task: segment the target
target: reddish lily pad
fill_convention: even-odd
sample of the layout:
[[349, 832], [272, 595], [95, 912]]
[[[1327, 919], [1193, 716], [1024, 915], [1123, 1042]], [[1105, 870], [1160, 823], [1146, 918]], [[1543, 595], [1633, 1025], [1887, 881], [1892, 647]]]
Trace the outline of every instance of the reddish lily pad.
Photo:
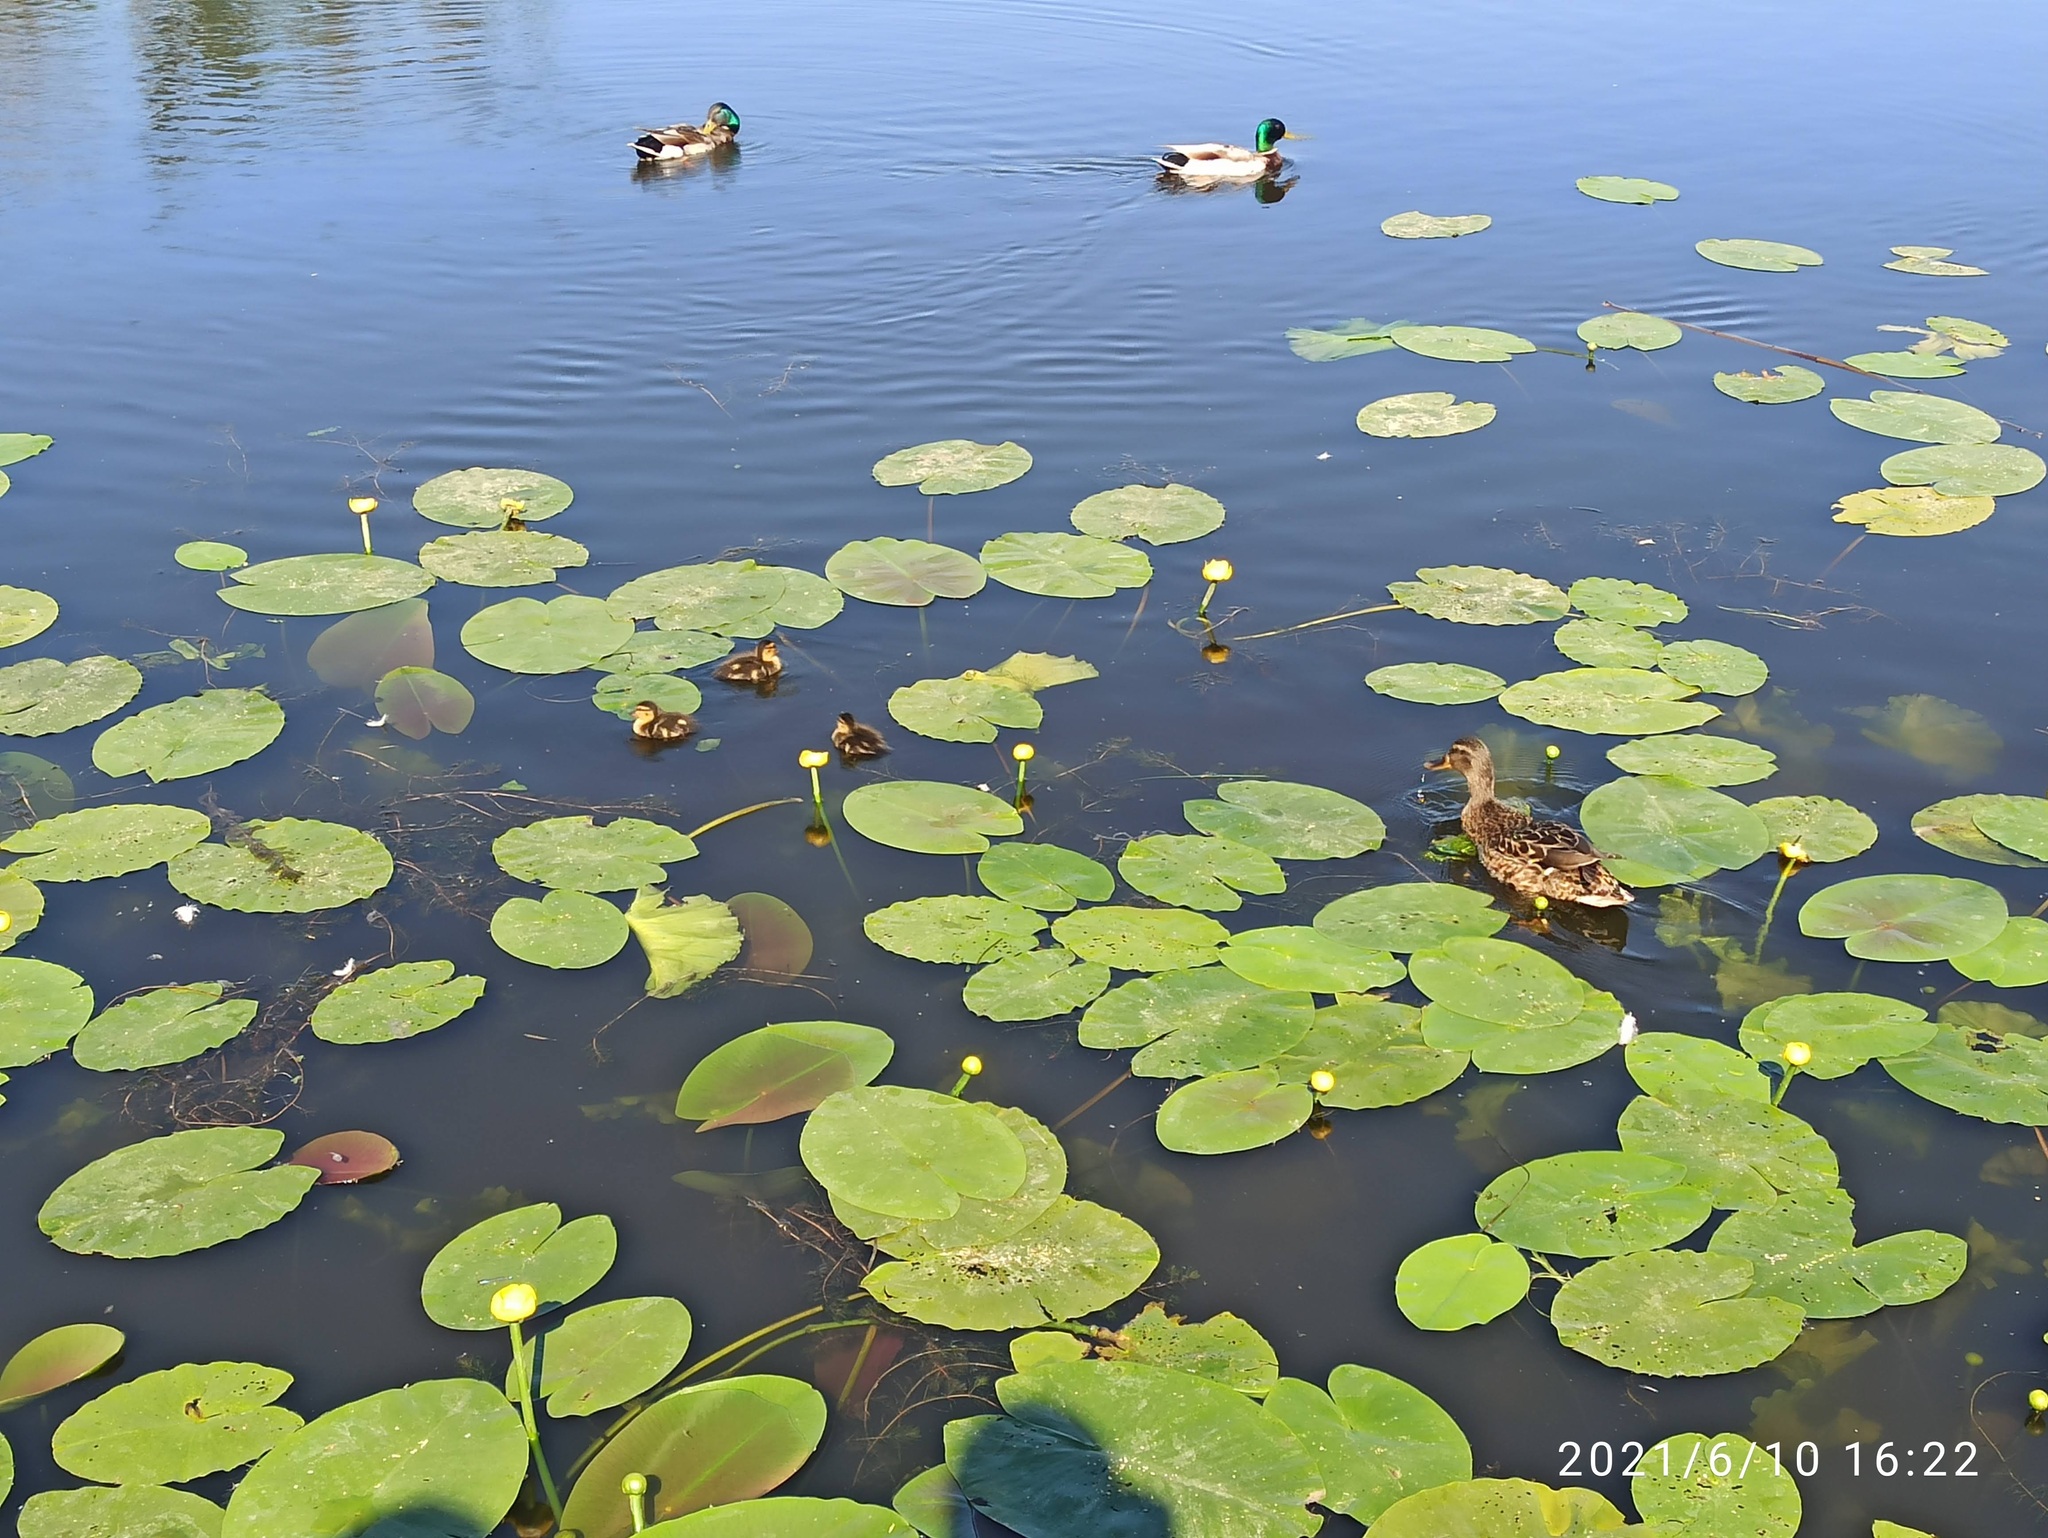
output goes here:
[[397, 1166], [401, 1158], [398, 1148], [387, 1138], [372, 1132], [353, 1130], [327, 1134], [306, 1144], [294, 1152], [286, 1162], [318, 1170], [320, 1185], [353, 1184], [385, 1174]]

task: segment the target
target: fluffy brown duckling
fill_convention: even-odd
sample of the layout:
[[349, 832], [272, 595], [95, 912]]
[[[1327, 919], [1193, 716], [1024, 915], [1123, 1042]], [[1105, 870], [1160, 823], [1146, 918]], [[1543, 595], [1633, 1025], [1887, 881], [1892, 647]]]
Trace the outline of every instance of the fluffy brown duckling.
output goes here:
[[841, 713], [831, 735], [832, 744], [845, 761], [858, 761], [886, 754], [892, 750], [877, 729], [858, 722], [851, 713]]
[[1599, 854], [1580, 830], [1560, 821], [1533, 819], [1528, 811], [1495, 798], [1495, 769], [1485, 742], [1468, 736], [1457, 740], [1440, 758], [1425, 765], [1425, 769], [1454, 771], [1465, 775], [1469, 799], [1461, 815], [1461, 826], [1476, 846], [1482, 865], [1491, 876], [1517, 892], [1593, 907], [1617, 907], [1634, 902], [1634, 895], [1602, 866]]
[[713, 676], [721, 681], [758, 686], [772, 684], [783, 672], [778, 643], [772, 636], [759, 641], [752, 651], [734, 655], [714, 668]]
[[634, 738], [656, 744], [669, 744], [684, 741], [696, 732], [697, 724], [693, 718], [685, 713], [662, 710], [653, 700], [643, 700], [632, 706], [631, 727]]

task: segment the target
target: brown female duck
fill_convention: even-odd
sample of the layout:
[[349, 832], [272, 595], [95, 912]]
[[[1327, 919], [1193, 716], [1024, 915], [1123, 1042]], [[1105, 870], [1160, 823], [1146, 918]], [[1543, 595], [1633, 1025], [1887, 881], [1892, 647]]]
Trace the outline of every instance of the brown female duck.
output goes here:
[[1469, 736], [1455, 741], [1441, 758], [1424, 766], [1428, 769], [1462, 772], [1468, 784], [1468, 801], [1459, 821], [1476, 847], [1482, 864], [1492, 877], [1518, 892], [1593, 907], [1616, 907], [1634, 902], [1634, 896], [1602, 866], [1599, 855], [1580, 830], [1562, 822], [1533, 819], [1526, 810], [1499, 801], [1495, 795], [1495, 773], [1491, 755], [1483, 741]]

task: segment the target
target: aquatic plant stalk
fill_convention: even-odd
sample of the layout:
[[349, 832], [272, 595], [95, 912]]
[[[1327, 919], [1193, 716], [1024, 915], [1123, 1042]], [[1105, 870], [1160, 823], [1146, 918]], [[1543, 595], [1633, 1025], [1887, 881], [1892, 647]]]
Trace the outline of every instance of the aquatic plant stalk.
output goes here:
[[644, 1474], [633, 1472], [623, 1477], [620, 1489], [627, 1499], [632, 1531], [637, 1534], [646, 1529], [645, 1497], [647, 1484]]
[[801, 801], [801, 797], [789, 797], [752, 804], [720, 816], [691, 831], [687, 836], [693, 839], [719, 827], [756, 812], [787, 804], [795, 804]]
[[516, 1401], [528, 1441], [531, 1459], [556, 1526], [561, 1526], [563, 1508], [541, 1444], [533, 1402], [532, 1355], [522, 1328], [523, 1320], [531, 1317], [537, 1306], [537, 1294], [529, 1284], [515, 1283], [500, 1289], [491, 1300], [491, 1314], [507, 1325], [511, 1340]]
[[1286, 635], [1352, 618], [1401, 609], [1398, 603], [1386, 603], [1334, 614], [1270, 631], [1235, 637], [1240, 644], [1247, 641], [1271, 638]]
[[837, 1407], [844, 1411], [848, 1406], [879, 1334], [879, 1325], [871, 1321], [859, 1347], [845, 1383], [837, 1399]]
[[1017, 765], [1017, 775], [1014, 800], [1016, 806], [1021, 809], [1026, 798], [1026, 784], [1028, 765], [1035, 756], [1035, 748], [1030, 743], [1017, 743], [1011, 750], [1013, 759]]

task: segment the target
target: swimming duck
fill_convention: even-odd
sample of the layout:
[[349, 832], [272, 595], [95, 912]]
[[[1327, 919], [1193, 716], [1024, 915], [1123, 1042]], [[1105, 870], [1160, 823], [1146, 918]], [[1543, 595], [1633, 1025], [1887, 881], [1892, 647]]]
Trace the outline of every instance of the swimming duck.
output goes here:
[[783, 670], [778, 643], [772, 636], [759, 641], [752, 651], [738, 654], [719, 664], [713, 671], [713, 677], [728, 682], [753, 685], [765, 685], [775, 681]]
[[635, 738], [652, 743], [673, 743], [683, 741], [695, 733], [698, 724], [687, 714], [662, 710], [653, 700], [642, 700], [633, 706], [631, 718], [632, 732]]
[[1496, 800], [1494, 764], [1487, 746], [1478, 738], [1464, 737], [1454, 742], [1442, 757], [1424, 766], [1431, 770], [1453, 770], [1465, 775], [1469, 798], [1460, 819], [1463, 830], [1472, 839], [1486, 872], [1515, 891], [1593, 907], [1616, 907], [1634, 902], [1634, 896], [1601, 865], [1599, 855], [1579, 829], [1558, 821], [1534, 820], [1527, 811]]
[[831, 736], [832, 743], [843, 759], [851, 761], [870, 758], [890, 753], [890, 748], [878, 730], [858, 722], [851, 713], [841, 713]]
[[672, 160], [704, 155], [735, 144], [740, 126], [739, 116], [724, 102], [714, 102], [708, 109], [702, 125], [677, 124], [664, 128], [642, 130], [631, 145], [642, 160]]
[[1168, 173], [1196, 180], [1217, 178], [1249, 179], [1269, 177], [1279, 170], [1284, 160], [1276, 146], [1281, 140], [1296, 138], [1278, 118], [1267, 118], [1257, 125], [1254, 150], [1223, 143], [1171, 145], [1155, 161]]

